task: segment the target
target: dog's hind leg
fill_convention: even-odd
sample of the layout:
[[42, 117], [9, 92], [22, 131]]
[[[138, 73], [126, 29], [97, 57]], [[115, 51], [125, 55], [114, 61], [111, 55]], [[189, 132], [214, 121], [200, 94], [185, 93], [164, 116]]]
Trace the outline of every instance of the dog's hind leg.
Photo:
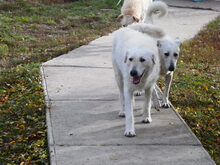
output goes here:
[[124, 80], [120, 79], [118, 85], [119, 86], [119, 90], [120, 94], [119, 94], [121, 106], [121, 110], [119, 112], [119, 117], [125, 117], [125, 108], [124, 93], [123, 81]]
[[153, 89], [152, 97], [154, 108], [159, 111], [161, 107], [161, 105], [158, 94], [156, 87], [158, 85], [155, 85]]
[[173, 72], [168, 72], [170, 73], [166, 74], [165, 79], [165, 89], [163, 97], [163, 103], [162, 107], [165, 108], [169, 108], [170, 106], [169, 97], [170, 87], [172, 82], [173, 76]]
[[133, 103], [132, 101], [134, 96], [133, 95], [133, 91], [132, 93], [126, 85], [124, 88], [124, 92], [125, 114], [125, 130], [124, 135], [128, 137], [133, 137], [137, 134], [135, 134], [134, 122], [133, 107]]
[[143, 113], [143, 118], [142, 122], [144, 123], [148, 123], [152, 122], [151, 113], [151, 106], [152, 92], [154, 87], [149, 88], [145, 89], [145, 99]]

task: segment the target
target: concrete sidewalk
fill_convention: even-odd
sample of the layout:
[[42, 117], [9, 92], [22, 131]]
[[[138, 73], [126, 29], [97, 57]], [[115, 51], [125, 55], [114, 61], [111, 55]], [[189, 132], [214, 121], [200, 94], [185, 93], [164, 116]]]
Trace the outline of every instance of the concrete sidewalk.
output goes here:
[[[111, 61], [111, 52], [112, 34], [105, 36], [77, 49], [43, 64], [42, 69], [43, 79], [47, 103], [50, 107], [47, 112], [48, 135], [49, 143], [51, 165], [146, 165], [213, 165], [215, 164], [198, 140], [178, 114], [172, 108], [168, 109], [161, 109], [161, 111], [152, 110], [153, 123], [149, 124], [142, 124], [140, 111], [142, 104], [142, 97], [138, 98], [137, 104], [135, 110], [136, 132], [137, 136], [133, 138], [127, 138], [123, 136], [124, 128], [124, 119], [117, 116], [120, 108], [118, 98], [118, 93], [114, 79]], [[179, 37], [182, 41], [193, 37], [200, 29], [205, 24], [217, 16], [219, 13], [212, 11], [198, 10], [188, 9], [170, 8], [170, 13], [165, 19], [157, 20], [155, 24], [159, 25], [165, 29], [172, 37]]]
[[171, 7], [188, 8], [194, 9], [209, 10], [220, 12], [220, 0], [204, 0], [201, 2], [193, 2], [193, 0], [162, 0], [165, 2]]

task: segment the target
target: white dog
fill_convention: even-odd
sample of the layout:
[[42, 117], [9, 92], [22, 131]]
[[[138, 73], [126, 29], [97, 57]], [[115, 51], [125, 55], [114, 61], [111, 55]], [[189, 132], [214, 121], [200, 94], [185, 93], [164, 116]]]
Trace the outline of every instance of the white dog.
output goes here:
[[160, 18], [166, 16], [168, 12], [168, 7], [166, 3], [160, 1], [156, 1], [152, 3], [151, 3], [148, 8], [146, 14], [145, 23], [151, 23], [152, 25], [153, 21], [153, 20], [152, 16], [156, 13], [157, 13], [157, 17]]
[[135, 22], [137, 23], [139, 22], [143, 22], [145, 20], [145, 16], [147, 11], [148, 6], [152, 3], [152, 0], [124, 0], [124, 2], [121, 9], [121, 14], [117, 17], [122, 20], [121, 21], [122, 26], [126, 26]]
[[161, 2], [152, 2], [152, 0], [125, 0], [121, 9], [121, 14], [117, 17], [122, 20], [121, 21], [122, 26], [126, 26], [133, 23], [143, 22], [148, 23], [152, 23], [152, 17], [153, 13], [157, 12], [159, 13], [158, 16], [159, 17], [165, 16], [167, 13], [167, 6], [165, 3]]
[[143, 122], [148, 123], [152, 122], [151, 115], [151, 97], [153, 88], [159, 76], [160, 70], [160, 64], [157, 45], [157, 40], [154, 38], [160, 38], [164, 36], [163, 30], [154, 26], [142, 23], [138, 23], [134, 25], [136, 29], [141, 29], [142, 33], [132, 29], [128, 28], [122, 28], [118, 30], [114, 33], [113, 48], [112, 57], [113, 67], [115, 74], [116, 81], [120, 92], [120, 97], [122, 108], [118, 116], [125, 116], [125, 131], [124, 135], [130, 137], [135, 136], [134, 119], [133, 112], [133, 95], [134, 91], [138, 90], [140, 91], [145, 90], [145, 100], [143, 112]]
[[[165, 76], [165, 90], [164, 90], [162, 107], [167, 108], [171, 107], [170, 106], [169, 99], [169, 94], [171, 83], [172, 83], [173, 73], [176, 67], [177, 62], [179, 55], [179, 50], [180, 50], [179, 46], [180, 42], [179, 39], [173, 39], [167, 35], [162, 39], [158, 40], [158, 42], [157, 44], [159, 52], [161, 65], [161, 70], [160, 75]], [[155, 11], [159, 10], [162, 13], [167, 13], [167, 6], [165, 3], [161, 2], [157, 1], [159, 2], [155, 2], [150, 5], [146, 16], [148, 20], [148, 22], [152, 23], [153, 21], [152, 16], [154, 12]], [[157, 98], [158, 99], [154, 100], [156, 102], [155, 107], [156, 109], [160, 109], [158, 108], [161, 107], [158, 96], [156, 90], [157, 89], [154, 89], [154, 93]], [[127, 26], [130, 28], [136, 30], [140, 32], [144, 32], [144, 30], [140, 28], [136, 28], [138, 27], [134, 24]]]
[[160, 58], [161, 66], [161, 70], [160, 75], [166, 76], [165, 77], [165, 88], [163, 96], [163, 100], [162, 107], [167, 108], [169, 108], [170, 107], [169, 96], [170, 87], [172, 82], [173, 74], [173, 73], [176, 68], [176, 66], [179, 55], [180, 48], [179, 47], [180, 42], [179, 39], [173, 39], [168, 36], [167, 36], [161, 40], [158, 40], [157, 46], [158, 46]]

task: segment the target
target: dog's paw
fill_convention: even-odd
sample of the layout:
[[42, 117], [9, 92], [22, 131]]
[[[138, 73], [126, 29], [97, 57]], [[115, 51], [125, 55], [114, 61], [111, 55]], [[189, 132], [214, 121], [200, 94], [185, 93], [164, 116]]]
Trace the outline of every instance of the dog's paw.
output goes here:
[[170, 108], [170, 104], [168, 103], [163, 103], [162, 108]]
[[141, 96], [142, 94], [142, 92], [138, 91], [137, 91], [133, 94], [136, 96]]
[[153, 108], [154, 107], [157, 111], [160, 111], [161, 105], [159, 104], [154, 104]]
[[125, 112], [124, 111], [120, 111], [118, 115], [120, 117], [125, 117]]
[[124, 134], [126, 137], [132, 137], [136, 136], [136, 135], [135, 131], [125, 131]]
[[152, 121], [152, 119], [148, 117], [145, 118], [141, 121], [144, 123], [151, 123]]

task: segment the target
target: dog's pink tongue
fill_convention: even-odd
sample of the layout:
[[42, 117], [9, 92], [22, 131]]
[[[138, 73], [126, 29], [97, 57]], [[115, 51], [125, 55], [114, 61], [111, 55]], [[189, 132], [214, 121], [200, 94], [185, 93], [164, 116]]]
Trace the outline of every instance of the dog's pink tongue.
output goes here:
[[137, 84], [140, 83], [141, 77], [140, 76], [136, 76], [134, 77], [133, 78], [133, 84]]

